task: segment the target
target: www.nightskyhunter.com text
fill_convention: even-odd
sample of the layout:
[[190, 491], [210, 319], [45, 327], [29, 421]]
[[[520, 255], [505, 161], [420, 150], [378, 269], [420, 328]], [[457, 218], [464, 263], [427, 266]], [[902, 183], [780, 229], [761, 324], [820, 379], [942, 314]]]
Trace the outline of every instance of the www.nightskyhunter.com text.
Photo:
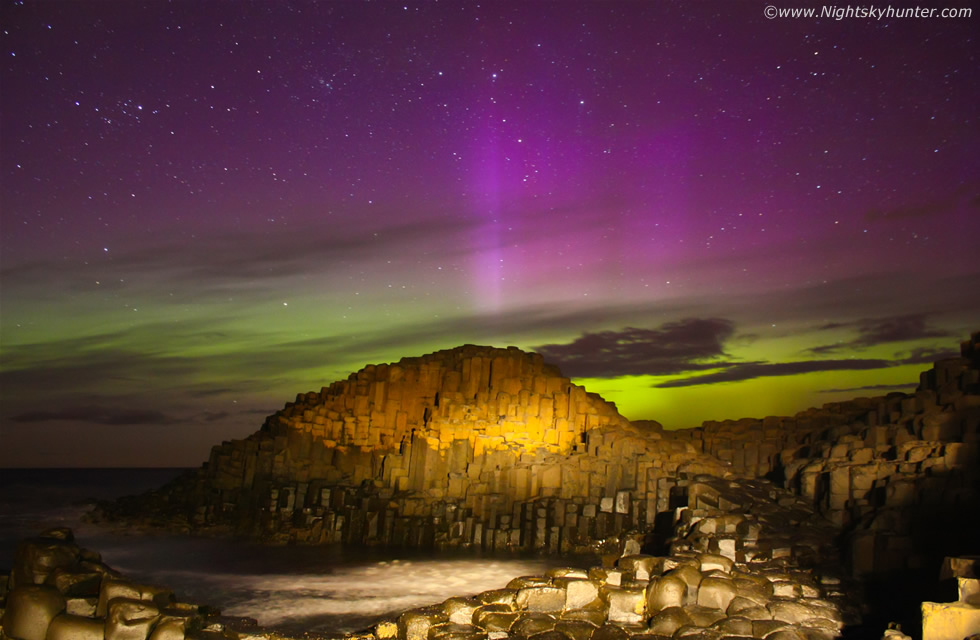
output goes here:
[[773, 5], [767, 5], [763, 12], [765, 17], [769, 19], [783, 18], [798, 19], [815, 18], [840, 20], [849, 19], [862, 19], [875, 20], [904, 18], [913, 19], [944, 19], [967, 18], [972, 17], [972, 8], [902, 7], [894, 7], [890, 5], [883, 7], [872, 5], [840, 6], [834, 5], [817, 7], [797, 8], [777, 7]]

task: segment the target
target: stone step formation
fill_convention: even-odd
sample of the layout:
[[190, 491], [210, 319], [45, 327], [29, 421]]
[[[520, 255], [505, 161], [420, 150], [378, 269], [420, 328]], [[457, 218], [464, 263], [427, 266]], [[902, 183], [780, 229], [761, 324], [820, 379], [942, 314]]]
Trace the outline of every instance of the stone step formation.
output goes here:
[[104, 517], [134, 524], [154, 523], [197, 531], [228, 531], [280, 543], [346, 543], [433, 548], [479, 548], [489, 550], [583, 551], [624, 531], [652, 527], [657, 514], [670, 509], [670, 495], [681, 473], [705, 472], [724, 476], [725, 466], [714, 457], [697, 452], [691, 443], [664, 439], [658, 430], [635, 426], [617, 412], [615, 406], [572, 382], [534, 353], [469, 345], [391, 364], [370, 366], [317, 392], [304, 393], [268, 419], [253, 436], [215, 446], [205, 467], [156, 492], [103, 507]]

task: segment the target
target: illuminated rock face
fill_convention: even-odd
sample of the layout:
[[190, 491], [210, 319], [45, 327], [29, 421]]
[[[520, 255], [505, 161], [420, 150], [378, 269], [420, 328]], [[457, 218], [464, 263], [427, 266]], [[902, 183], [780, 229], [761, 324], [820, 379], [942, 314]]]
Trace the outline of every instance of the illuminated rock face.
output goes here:
[[556, 368], [544, 364], [542, 357], [513, 349], [496, 349], [467, 346], [387, 365], [370, 366], [315, 393], [299, 395], [295, 404], [284, 409], [272, 420], [287, 431], [308, 432], [329, 447], [348, 445], [386, 450], [403, 443], [414, 434], [425, 438], [431, 448], [446, 451], [457, 441], [467, 441], [478, 455], [484, 451], [533, 451], [539, 448], [555, 453], [568, 453], [586, 430], [613, 424], [628, 425], [612, 406], [562, 377]]
[[[286, 450], [293, 455], [274, 462], [271, 474], [302, 478], [308, 466], [314, 475], [354, 485], [378, 479], [399, 491], [425, 492], [432, 498], [463, 498], [472, 485], [487, 484], [485, 493], [510, 492], [520, 500], [532, 493], [555, 496], [561, 488], [560, 473], [552, 469], [530, 474], [517, 473], [510, 462], [551, 454], [567, 455], [582, 445], [585, 432], [611, 427], [630, 431], [630, 424], [616, 412], [615, 407], [564, 378], [537, 355], [516, 350], [467, 346], [387, 365], [370, 366], [319, 391], [299, 395], [296, 401], [268, 419], [263, 430], [267, 435], [286, 438]], [[331, 452], [318, 460], [309, 454], [317, 447]], [[217, 465], [235, 469], [218, 450]], [[229, 478], [232, 486], [240, 481], [237, 475]]]
[[949, 603], [922, 602], [922, 640], [959, 640], [980, 633], [980, 555], [963, 558], [946, 558], [942, 570], [943, 578], [956, 578], [958, 589], [958, 601]]
[[575, 550], [629, 529], [651, 526], [658, 512], [667, 511], [679, 471], [725, 473], [715, 459], [698, 454], [690, 443], [663, 440], [659, 431], [633, 426], [608, 403], [565, 378], [537, 354], [469, 345], [387, 365], [372, 365], [317, 392], [305, 393], [266, 420], [261, 430], [246, 439], [216, 445], [205, 468], [156, 494], [121, 503], [110, 515], [176, 519], [195, 529], [224, 528], [278, 542], [342, 542], [498, 549], [530, 548], [554, 551]]

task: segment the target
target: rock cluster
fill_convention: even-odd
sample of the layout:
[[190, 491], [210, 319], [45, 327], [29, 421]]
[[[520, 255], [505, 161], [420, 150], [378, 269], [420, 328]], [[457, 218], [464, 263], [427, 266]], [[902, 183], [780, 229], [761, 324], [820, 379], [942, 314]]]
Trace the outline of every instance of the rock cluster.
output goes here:
[[395, 620], [376, 625], [369, 637], [379, 640], [480, 640], [484, 638], [524, 637], [539, 640], [576, 640], [696, 638], [713, 640], [742, 638], [809, 640], [836, 638], [851, 612], [844, 595], [833, 545], [835, 529], [822, 520], [806, 503], [764, 481], [735, 481], [704, 475], [680, 477], [679, 492], [688, 505], [678, 507], [667, 554], [659, 557], [640, 553], [639, 543], [625, 542], [620, 555], [610, 557], [607, 565], [586, 570], [572, 569], [551, 570], [547, 575], [515, 578], [505, 588], [448, 600], [441, 604], [405, 612]]
[[[667, 638], [805, 640], [835, 639], [851, 613], [843, 591], [833, 545], [834, 530], [804, 502], [762, 480], [741, 481], [681, 473], [673, 492], [675, 506], [665, 556], [643, 554], [640, 540], [631, 536], [620, 541], [618, 553], [606, 556], [603, 565], [587, 569], [555, 569], [542, 576], [515, 577], [506, 587], [474, 595], [461, 595], [435, 605], [408, 611], [359, 636], [361, 640], [478, 640], [514, 637], [541, 640], [657, 640]], [[130, 583], [97, 560], [99, 555], [77, 548], [67, 530], [56, 530], [21, 544], [10, 579], [0, 635], [19, 640], [211, 640], [273, 637], [267, 632], [205, 615], [198, 606], [178, 603], [167, 589]]]
[[275, 542], [376, 544], [442, 548], [529, 549], [565, 552], [584, 548], [626, 530], [652, 526], [657, 513], [668, 510], [671, 490], [679, 472], [725, 473], [719, 461], [696, 452], [690, 443], [663, 440], [658, 430], [632, 426], [611, 404], [575, 385], [536, 355], [510, 349], [466, 346], [388, 365], [370, 366], [317, 392], [305, 393], [266, 420], [261, 430], [246, 439], [216, 445], [205, 468], [156, 493], [106, 507], [109, 518], [182, 524], [190, 530], [225, 529]]
[[221, 618], [212, 610], [176, 600], [172, 592], [165, 588], [131, 582], [102, 562], [99, 554], [79, 547], [69, 529], [57, 528], [22, 542], [17, 549], [14, 566], [9, 575], [0, 578], [0, 638], [19, 640], [182, 640], [187, 636], [205, 640], [219, 640], [255, 626], [254, 620]]

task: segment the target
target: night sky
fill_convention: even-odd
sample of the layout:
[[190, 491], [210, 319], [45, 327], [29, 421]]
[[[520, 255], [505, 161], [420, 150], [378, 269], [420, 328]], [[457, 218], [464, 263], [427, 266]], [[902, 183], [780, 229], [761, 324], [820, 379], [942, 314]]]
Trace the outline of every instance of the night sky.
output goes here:
[[246, 436], [297, 393], [319, 388], [364, 366], [469, 343], [534, 349], [633, 419], [659, 419], [668, 429], [695, 426], [703, 420], [788, 413], [839, 399], [913, 389], [919, 374], [980, 326], [980, 201], [978, 15], [953, 19], [765, 19], [765, 2], [210, 2], [3, 2], [0, 23], [2, 224], [0, 466], [197, 466], [222, 439]]

